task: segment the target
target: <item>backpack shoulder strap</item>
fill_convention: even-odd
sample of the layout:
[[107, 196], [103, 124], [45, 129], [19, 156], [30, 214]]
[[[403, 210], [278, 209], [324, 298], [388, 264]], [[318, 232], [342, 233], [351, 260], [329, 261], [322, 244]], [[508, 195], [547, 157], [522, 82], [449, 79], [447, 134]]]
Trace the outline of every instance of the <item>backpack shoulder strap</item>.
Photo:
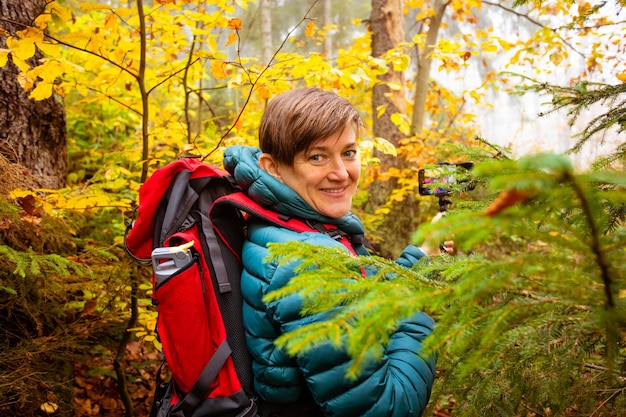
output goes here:
[[287, 228], [299, 232], [319, 231], [303, 220], [296, 218], [285, 216], [277, 212], [265, 208], [253, 200], [242, 192], [237, 192], [221, 197], [215, 201], [211, 210], [211, 217], [214, 222], [219, 224], [219, 219], [226, 207], [233, 207], [246, 213], [250, 216], [254, 217], [274, 225]]
[[253, 200], [244, 193], [239, 191], [222, 197], [216, 200], [211, 209], [211, 217], [213, 222], [217, 227], [219, 233], [222, 228], [220, 224], [225, 222], [220, 221], [220, 217], [225, 217], [223, 213], [228, 208], [235, 208], [267, 223], [280, 227], [284, 227], [297, 232], [317, 232], [325, 234], [343, 244], [349, 249], [351, 253], [356, 254], [354, 246], [361, 245], [373, 251], [371, 246], [362, 235], [351, 235], [339, 229], [333, 225], [329, 225], [318, 222], [313, 222], [293, 217], [289, 217], [269, 209], [265, 208]]

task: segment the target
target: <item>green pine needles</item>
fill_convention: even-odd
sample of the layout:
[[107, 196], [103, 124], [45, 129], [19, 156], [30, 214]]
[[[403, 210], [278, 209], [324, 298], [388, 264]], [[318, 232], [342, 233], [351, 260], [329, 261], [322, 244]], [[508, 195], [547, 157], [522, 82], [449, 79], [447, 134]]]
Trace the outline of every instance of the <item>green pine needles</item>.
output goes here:
[[[544, 153], [519, 159], [478, 163], [473, 173], [485, 189], [476, 191], [485, 198], [451, 211], [439, 224], [421, 226], [415, 237], [416, 243], [428, 236], [437, 242], [454, 236], [459, 256], [441, 256], [408, 270], [379, 257], [349, 257], [345, 251], [294, 244], [274, 245], [270, 252], [282, 262], [299, 262], [300, 275], [285, 288], [269, 295], [270, 300], [299, 293], [304, 299], [304, 314], [327, 314], [327, 320], [286, 334], [279, 342], [292, 354], [322, 343], [344, 344], [355, 360], [349, 376], [354, 377], [371, 355], [381, 355], [389, 334], [402, 318], [424, 309], [438, 321], [435, 333], [427, 341], [427, 348], [438, 353], [439, 380], [435, 384], [431, 409], [449, 408], [453, 416], [605, 416], [626, 414], [626, 377], [626, 309], [626, 231], [623, 224], [626, 214], [626, 173], [619, 171], [596, 171], [576, 173], [566, 157]], [[378, 271], [373, 278], [363, 279], [361, 267]]]

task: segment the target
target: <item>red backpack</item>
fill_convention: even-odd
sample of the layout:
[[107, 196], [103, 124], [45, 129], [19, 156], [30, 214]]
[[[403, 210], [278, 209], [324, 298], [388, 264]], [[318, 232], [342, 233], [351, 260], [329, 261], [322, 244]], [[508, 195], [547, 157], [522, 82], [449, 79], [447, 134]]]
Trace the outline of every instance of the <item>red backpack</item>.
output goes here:
[[264, 209], [241, 192], [230, 175], [217, 167], [192, 158], [182, 158], [156, 170], [140, 189], [135, 222], [128, 225], [125, 240], [126, 250], [134, 260], [153, 267], [153, 302], [158, 308], [157, 332], [171, 377], [167, 382], [158, 381], [150, 417], [182, 416], [187, 417], [209, 417], [213, 416], [254, 417], [259, 415], [257, 402], [252, 390], [252, 371], [242, 320], [242, 298], [240, 284], [242, 268], [240, 254], [245, 235], [245, 224], [250, 215], [269, 223], [299, 231], [320, 231], [346, 241], [346, 236], [331, 226], [311, 225], [296, 219], [286, 219], [271, 210]]

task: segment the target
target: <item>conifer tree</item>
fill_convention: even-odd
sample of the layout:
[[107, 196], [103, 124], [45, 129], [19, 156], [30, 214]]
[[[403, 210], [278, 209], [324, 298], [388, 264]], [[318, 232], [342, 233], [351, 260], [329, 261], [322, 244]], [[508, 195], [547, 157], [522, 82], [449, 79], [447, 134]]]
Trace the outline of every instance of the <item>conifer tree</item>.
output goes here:
[[[355, 360], [349, 374], [354, 377], [371, 355], [378, 355], [398, 321], [420, 309], [434, 316], [439, 324], [427, 345], [439, 354], [440, 380], [436, 383], [432, 406], [445, 397], [455, 400], [454, 416], [499, 415], [587, 415], [623, 415], [626, 405], [623, 394], [625, 361], [624, 349], [626, 276], [626, 233], [623, 223], [626, 212], [626, 175], [622, 172], [596, 171], [576, 173], [566, 156], [541, 153], [516, 160], [504, 159], [481, 162], [474, 168], [478, 193], [485, 193], [481, 201], [462, 202], [439, 223], [425, 226], [415, 236], [416, 242], [430, 235], [435, 242], [453, 235], [460, 255], [436, 257], [409, 270], [381, 257], [352, 258], [341, 251], [290, 244], [273, 246], [272, 253], [285, 261], [301, 260], [301, 274], [282, 290], [269, 295], [272, 299], [298, 291], [306, 300], [304, 314], [326, 312], [328, 320], [287, 334], [280, 342], [293, 354], [321, 343], [344, 344]], [[360, 274], [361, 267], [375, 269], [378, 274], [366, 279]]]
[[[551, 96], [551, 106], [550, 110], [539, 115], [540, 117], [566, 108], [570, 126], [587, 110], [594, 105], [598, 104], [602, 106], [602, 112], [594, 117], [583, 130], [575, 135], [576, 141], [568, 153], [580, 152], [585, 144], [591, 139], [599, 137], [601, 144], [605, 138], [604, 133], [614, 127], [619, 135], [626, 131], [626, 82], [614, 85], [601, 83], [594, 83], [586, 81], [580, 81], [571, 86], [563, 86], [540, 82], [526, 77], [522, 77], [525, 81], [530, 81], [530, 85], [518, 87], [518, 91], [522, 94], [529, 92], [534, 92]], [[626, 158], [626, 142], [621, 142], [613, 152], [603, 157], [594, 164], [598, 167], [606, 166], [618, 162], [623, 163]]]

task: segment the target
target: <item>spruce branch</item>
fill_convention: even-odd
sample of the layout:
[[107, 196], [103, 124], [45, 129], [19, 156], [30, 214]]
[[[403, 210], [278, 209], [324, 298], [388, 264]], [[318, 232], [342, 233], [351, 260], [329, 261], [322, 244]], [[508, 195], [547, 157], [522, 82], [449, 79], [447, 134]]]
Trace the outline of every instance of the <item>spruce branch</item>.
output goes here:
[[[294, 333], [286, 333], [280, 341], [297, 351], [308, 343], [340, 343], [360, 365], [371, 355], [378, 355], [381, 343], [398, 322], [416, 309], [427, 311], [438, 323], [433, 334], [425, 342], [426, 351], [438, 351], [442, 372], [434, 394], [453, 392], [459, 416], [490, 415], [518, 415], [526, 409], [551, 410], [551, 415], [563, 415], [574, 406], [583, 416], [621, 408], [626, 401], [614, 393], [623, 389], [623, 337], [620, 332], [626, 320], [623, 297], [626, 285], [623, 265], [626, 243], [623, 219], [626, 203], [626, 173], [619, 171], [595, 171], [576, 173], [570, 161], [564, 155], [538, 154], [515, 160], [489, 160], [478, 163], [472, 173], [483, 180], [479, 184], [484, 199], [470, 209], [454, 210], [436, 224], [422, 224], [414, 239], [418, 241], [427, 236], [436, 241], [452, 235], [461, 255], [436, 257], [430, 262], [421, 262], [412, 269], [400, 268], [390, 260], [354, 258], [342, 250], [272, 247], [271, 253], [286, 255], [281, 261], [293, 266], [300, 274], [281, 290], [281, 298], [299, 293], [309, 314], [324, 314], [325, 324], [315, 324], [315, 333], [307, 336], [307, 325], [298, 330], [298, 341], [291, 339]], [[483, 211], [494, 197], [511, 188], [533, 192], [530, 198], [512, 204], [493, 216], [483, 216]], [[361, 276], [360, 268], [372, 269], [371, 281]], [[590, 366], [597, 369], [590, 378]], [[315, 258], [305, 263], [311, 252]]]
[[590, 234], [589, 235], [591, 240], [590, 247], [594, 256], [595, 261], [600, 271], [601, 278], [604, 285], [606, 300], [606, 306], [610, 309], [615, 307], [612, 290], [612, 281], [608, 263], [605, 258], [605, 255], [600, 242], [600, 234], [593, 214], [590, 207], [589, 202], [584, 191], [580, 185], [570, 172], [565, 172], [564, 176], [574, 191], [580, 203], [580, 206], [584, 214]]
[[[356, 377], [363, 366], [373, 357], [380, 357], [391, 333], [397, 328], [400, 318], [412, 316], [415, 312], [427, 307], [430, 292], [437, 293], [444, 288], [443, 284], [429, 279], [417, 271], [408, 269], [380, 257], [353, 257], [342, 247], [319, 247], [303, 243], [293, 242], [270, 245], [270, 257], [284, 267], [292, 266], [297, 274], [284, 288], [273, 291], [264, 298], [267, 303], [298, 293], [302, 300], [302, 314], [306, 317], [318, 315], [321, 319], [283, 335], [277, 340], [277, 344], [285, 348], [292, 355], [308, 351], [314, 347], [329, 343], [334, 346], [345, 347], [353, 360], [348, 371], [348, 377]], [[375, 272], [368, 277], [364, 275], [364, 269]]]
[[[516, 87], [516, 92], [522, 95], [528, 92], [533, 92], [551, 96], [552, 98], [549, 104], [550, 108], [546, 111], [539, 113], [539, 118], [566, 108], [570, 126], [574, 125], [584, 110], [589, 109], [592, 105], [599, 104], [608, 109], [591, 120], [582, 131], [576, 134], [577, 142], [568, 150], [569, 154], [579, 152], [585, 144], [593, 137], [613, 127], [617, 127], [619, 133], [626, 131], [626, 100], [622, 98], [626, 92], [626, 83], [614, 85], [584, 81], [580, 81], [571, 86], [563, 86], [547, 83], [519, 74], [507, 72], [507, 74], [517, 77], [530, 84]], [[616, 154], [617, 158], [624, 159], [624, 142], [618, 146]], [[604, 136], [600, 136], [600, 143], [604, 143]]]

